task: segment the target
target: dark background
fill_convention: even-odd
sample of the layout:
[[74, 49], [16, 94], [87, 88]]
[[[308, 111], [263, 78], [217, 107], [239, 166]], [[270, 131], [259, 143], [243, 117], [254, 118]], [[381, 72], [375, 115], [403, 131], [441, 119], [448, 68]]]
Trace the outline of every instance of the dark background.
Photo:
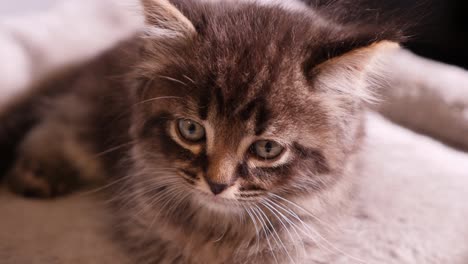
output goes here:
[[416, 28], [420, 29], [419, 34], [417, 31], [414, 39], [409, 41], [406, 45], [408, 48], [421, 55], [448, 63], [458, 65], [468, 70], [468, 1], [437, 0], [439, 1], [434, 1], [432, 13], [425, 18], [422, 25]]
[[379, 26], [392, 25], [397, 25], [403, 28], [408, 39], [403, 45], [418, 54], [433, 59], [447, 63], [457, 65], [468, 69], [468, 0], [354, 0], [302, 0], [313, 6], [327, 10], [331, 13], [331, 16], [347, 23], [354, 23], [358, 21], [375, 24]]

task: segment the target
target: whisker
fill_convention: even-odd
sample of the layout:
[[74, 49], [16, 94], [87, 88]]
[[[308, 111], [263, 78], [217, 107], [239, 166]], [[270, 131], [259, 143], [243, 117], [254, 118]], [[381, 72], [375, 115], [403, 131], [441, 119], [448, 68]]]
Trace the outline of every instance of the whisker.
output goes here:
[[[267, 241], [268, 247], [269, 245], [270, 252], [274, 259], [276, 264], [280, 264], [279, 263], [270, 241], [269, 236], [267, 233], [267, 231], [265, 228], [266, 225], [262, 218], [260, 214], [256, 209], [252, 207], [252, 211], [258, 220], [261, 224], [261, 228], [264, 234]], [[268, 230], [269, 233], [272, 231]]]
[[274, 235], [275, 236], [272, 236], [277, 238], [275, 239], [283, 249], [286, 254], [291, 261], [291, 262], [295, 263], [292, 257], [290, 256], [289, 251], [284, 244], [279, 234], [275, 228], [275, 227], [271, 221], [265, 213], [259, 207], [255, 205], [260, 211], [261, 214], [265, 217], [264, 219], [266, 220], [273, 231]]
[[167, 76], [162, 75], [158, 75], [157, 77], [171, 81], [177, 83], [182, 84], [184, 86], [188, 87], [188, 85], [184, 82], [180, 80]]
[[[87, 195], [93, 194], [95, 193], [111, 187], [116, 184], [126, 180], [129, 178], [135, 177], [137, 175], [129, 173], [131, 174], [129, 174], [119, 178], [118, 179], [107, 184], [103, 186], [98, 187], [98, 188], [78, 193], [77, 196], [80, 197]], [[168, 170], [172, 168], [167, 168], [167, 171], [170, 171]]]
[[182, 76], [193, 84], [196, 85], [196, 82], [192, 79], [186, 75], [185, 74]]
[[165, 99], [183, 99], [182, 97], [174, 96], [160, 96], [162, 97], [157, 97], [144, 100], [139, 102], [133, 105], [136, 106], [141, 104], [145, 104], [146, 103], [155, 101]]
[[95, 158], [101, 157], [105, 155], [113, 152], [120, 149], [130, 145], [136, 144], [134, 143], [139, 142], [136, 140], [134, 140], [129, 142], [113, 147], [112, 147], [102, 152], [98, 153], [93, 156]]
[[[316, 230], [312, 230], [310, 226], [306, 224], [301, 220], [304, 226], [307, 230], [312, 231], [316, 235], [329, 246], [334, 250], [339, 253], [358, 262], [362, 263], [366, 263], [367, 262], [359, 258], [353, 256], [349, 254], [338, 248], [329, 241], [324, 237], [317, 231]], [[288, 203], [294, 206], [320, 222], [323, 222], [315, 216], [312, 213], [293, 202], [286, 199], [278, 195], [271, 193], [270, 192], [271, 195]]]
[[[305, 246], [302, 238], [299, 234], [296, 229], [296, 226], [290, 219], [275, 208], [274, 207], [274, 202], [271, 201], [267, 199], [268, 200], [264, 200], [264, 205], [269, 208], [270, 211], [278, 218], [288, 233], [292, 242], [294, 239], [288, 227], [286, 227], [284, 223], [280, 220], [280, 216], [286, 221], [293, 230], [297, 238], [301, 243], [302, 249], [302, 254], [306, 253], [305, 252]], [[296, 253], [298, 254], [298, 258], [300, 255], [298, 251], [297, 253], [297, 246], [295, 246], [296, 248]]]
[[257, 227], [257, 222], [252, 215], [249, 208], [248, 207], [243, 205], [243, 206], [250, 218], [254, 226], [256, 232], [255, 236], [256, 242], [256, 248], [255, 252], [258, 252], [259, 250], [259, 236], [260, 232], [258, 226]]
[[318, 246], [326, 250], [331, 253], [333, 253], [332, 249], [328, 247], [323, 247], [321, 243], [309, 232], [311, 232], [318, 236], [318, 238], [321, 238], [320, 234], [309, 225], [304, 222], [297, 214], [290, 209], [282, 206], [284, 204], [276, 203], [276, 206], [280, 209], [281, 209], [293, 217], [301, 224], [304, 229], [301, 229], [299, 226], [295, 225], [299, 230], [304, 235], [308, 238], [309, 238]]

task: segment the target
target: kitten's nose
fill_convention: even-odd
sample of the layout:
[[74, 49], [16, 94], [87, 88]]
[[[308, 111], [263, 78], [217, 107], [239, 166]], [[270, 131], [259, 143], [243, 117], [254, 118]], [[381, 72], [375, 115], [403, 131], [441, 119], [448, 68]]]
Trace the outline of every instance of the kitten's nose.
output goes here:
[[216, 183], [209, 181], [208, 180], [208, 184], [211, 190], [214, 195], [217, 195], [224, 191], [228, 186], [227, 184], [222, 184]]

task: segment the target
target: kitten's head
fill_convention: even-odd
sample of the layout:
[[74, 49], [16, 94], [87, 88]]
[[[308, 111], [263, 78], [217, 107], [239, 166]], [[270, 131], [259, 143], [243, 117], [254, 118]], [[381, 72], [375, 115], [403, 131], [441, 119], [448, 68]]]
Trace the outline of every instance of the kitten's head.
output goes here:
[[271, 195], [295, 197], [312, 194], [319, 197], [320, 193], [344, 178], [343, 171], [349, 163], [350, 157], [357, 149], [363, 122], [361, 117], [363, 103], [372, 97], [366, 86], [365, 77], [372, 69], [376, 56], [380, 51], [398, 46], [389, 41], [395, 36], [386, 31], [377, 34], [369, 29], [339, 26], [329, 22], [312, 12], [254, 3], [231, 3], [223, 0], [218, 3], [204, 3], [200, 1], [175, 1], [175, 7], [166, 1], [145, 0], [148, 27], [145, 31], [140, 63], [136, 69], [138, 84], [135, 94], [136, 105], [133, 116], [132, 136], [138, 142], [131, 151], [144, 185], [176, 190], [178, 195], [217, 208], [223, 208], [224, 204], [253, 203]]

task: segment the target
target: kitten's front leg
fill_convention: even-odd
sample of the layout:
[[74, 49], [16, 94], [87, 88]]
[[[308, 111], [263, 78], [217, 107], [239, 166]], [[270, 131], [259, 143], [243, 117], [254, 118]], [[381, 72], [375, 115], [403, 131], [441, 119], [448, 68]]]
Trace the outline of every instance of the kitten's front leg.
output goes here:
[[85, 185], [102, 180], [103, 174], [99, 160], [92, 150], [86, 126], [86, 119], [87, 113], [75, 110], [86, 108], [86, 104], [71, 96], [58, 98], [54, 106], [48, 109], [40, 123], [31, 129], [17, 148], [16, 160], [7, 176], [7, 183], [11, 190], [21, 195], [37, 198], [51, 198], [67, 194]]
[[79, 142], [72, 142], [76, 139], [67, 135], [72, 131], [65, 131], [70, 128], [63, 127], [59, 127], [47, 123], [43, 123], [31, 130], [26, 137], [17, 150], [17, 158], [11, 170], [7, 175], [7, 183], [12, 190], [17, 193], [28, 197], [41, 198], [51, 198], [69, 193], [83, 185], [85, 181], [82, 169], [70, 154], [72, 152], [83, 152], [83, 150], [70, 148], [80, 148]]

